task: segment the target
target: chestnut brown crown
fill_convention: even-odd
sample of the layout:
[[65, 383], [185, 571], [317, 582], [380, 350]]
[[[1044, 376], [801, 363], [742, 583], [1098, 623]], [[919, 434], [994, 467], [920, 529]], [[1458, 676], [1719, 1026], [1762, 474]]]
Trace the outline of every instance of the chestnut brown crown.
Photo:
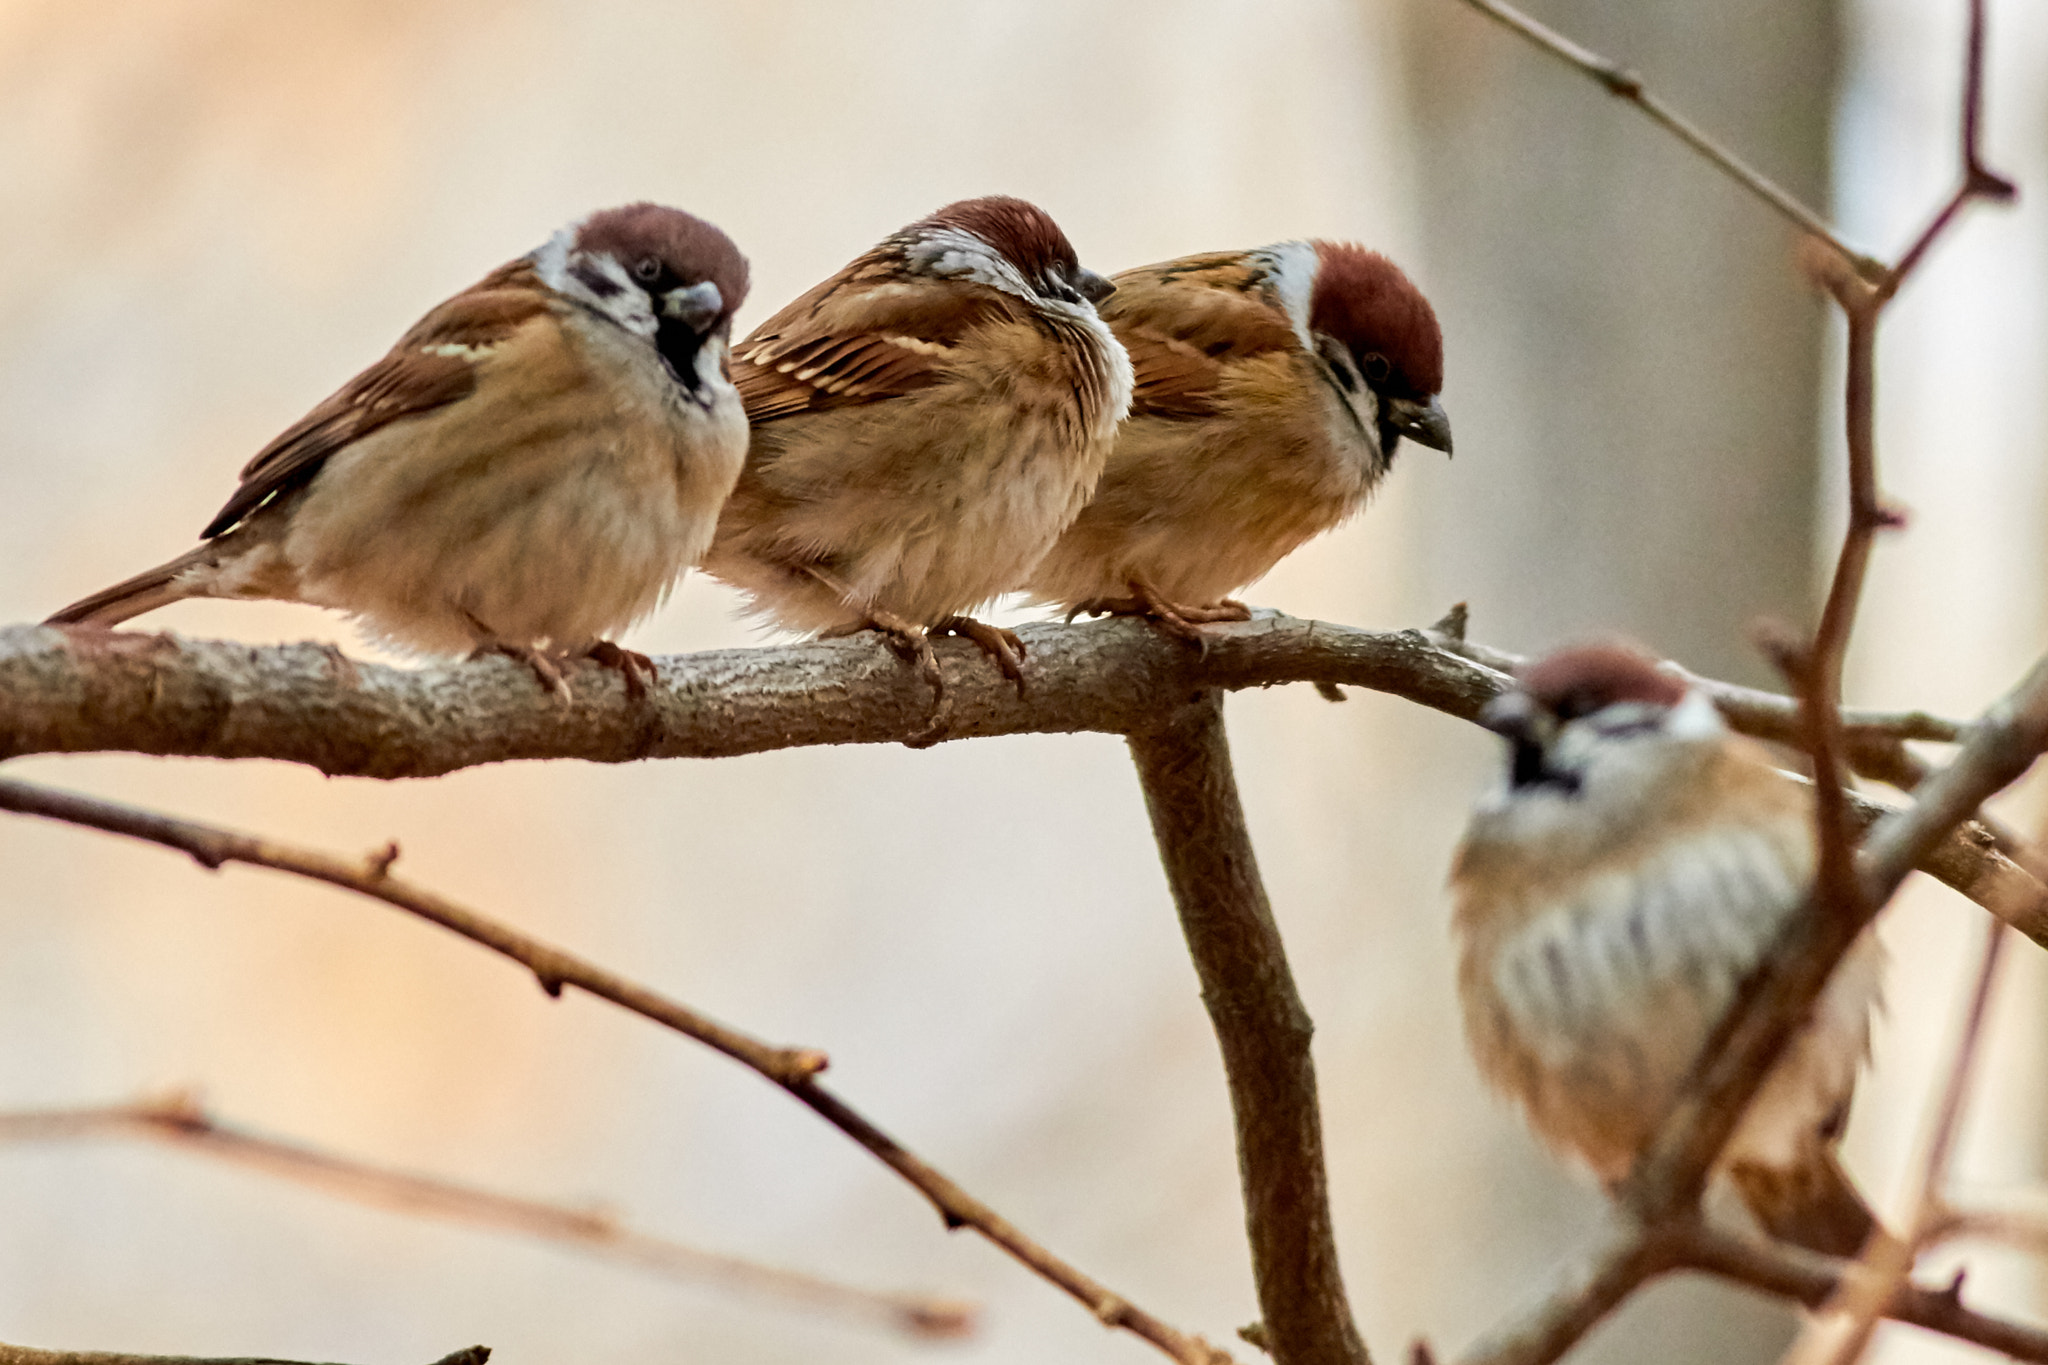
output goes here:
[[707, 334], [729, 328], [750, 287], [749, 264], [730, 238], [715, 225], [686, 212], [646, 201], [594, 213], [577, 228], [576, 250], [609, 255], [621, 264], [649, 294], [708, 282], [718, 287], [721, 312], [702, 330]]
[[1344, 344], [1362, 372], [1378, 391], [1397, 397], [1426, 401], [1441, 392], [1443, 381], [1443, 345], [1441, 329], [1432, 306], [1407, 275], [1384, 256], [1355, 244], [1320, 240], [1313, 243], [1320, 261], [1310, 302], [1309, 328]]
[[911, 238], [936, 229], [951, 229], [972, 234], [1008, 259], [1042, 294], [1060, 299], [1076, 295], [1097, 303], [1115, 289], [1105, 278], [1081, 266], [1075, 248], [1051, 216], [1035, 205], [1013, 196], [995, 195], [954, 202], [905, 229], [902, 235]]
[[1592, 714], [1616, 703], [1635, 702], [1664, 707], [1675, 706], [1686, 694], [1683, 684], [1658, 669], [1654, 660], [1630, 646], [1616, 642], [1602, 642], [1561, 649], [1519, 672], [1520, 688], [1532, 701], [1561, 719], [1568, 720]]

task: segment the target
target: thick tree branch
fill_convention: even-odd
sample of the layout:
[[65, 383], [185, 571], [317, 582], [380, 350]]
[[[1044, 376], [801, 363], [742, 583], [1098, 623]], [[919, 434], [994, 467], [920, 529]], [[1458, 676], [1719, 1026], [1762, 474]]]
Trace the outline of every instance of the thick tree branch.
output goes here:
[[0, 1112], [0, 1141], [66, 1139], [99, 1136], [139, 1136], [276, 1176], [361, 1204], [483, 1228], [520, 1233], [687, 1283], [710, 1284], [812, 1310], [883, 1324], [919, 1338], [956, 1338], [976, 1331], [978, 1309], [962, 1302], [909, 1294], [868, 1291], [803, 1273], [704, 1250], [634, 1230], [608, 1212], [537, 1201], [380, 1166], [240, 1129], [213, 1118], [186, 1093], [122, 1104], [53, 1110]]
[[[614, 672], [593, 667], [571, 675], [577, 699], [566, 705], [540, 690], [521, 666], [497, 659], [408, 670], [347, 660], [325, 645], [256, 646], [131, 632], [18, 626], [0, 628], [0, 759], [43, 753], [123, 751], [166, 756], [270, 759], [305, 764], [330, 775], [424, 778], [495, 761], [574, 758], [597, 762], [734, 755], [810, 745], [900, 742], [918, 737], [928, 721], [930, 691], [882, 645], [862, 638], [661, 657], [658, 681], [645, 704], [630, 703]], [[1252, 621], [1209, 626], [1203, 654], [1135, 619], [1023, 626], [1031, 686], [1024, 700], [966, 641], [937, 641], [955, 703], [950, 739], [1026, 733], [1135, 733], [1154, 724], [1163, 700], [1208, 687], [1235, 690], [1300, 682], [1367, 687], [1468, 720], [1506, 685], [1515, 657], [1415, 630], [1373, 631], [1268, 613]], [[1708, 682], [1735, 726], [1767, 739], [1790, 740], [1797, 721], [1791, 698]], [[1904, 739], [1953, 739], [1953, 723], [1911, 713], [1849, 713], [1846, 724], [1874, 747]]]
[[1329, 1204], [1317, 1086], [1310, 1047], [1313, 1025], [1296, 989], [1255, 859], [1232, 770], [1219, 692], [1203, 691], [1170, 712], [1158, 727], [1129, 739], [1161, 858], [1201, 985], [1201, 994], [1222, 1051], [1235, 1119], [1245, 1214], [1262, 1317], [1262, 1343], [1279, 1365], [1364, 1365], [1369, 1357], [1351, 1314], [1338, 1263]]
[[568, 953], [391, 875], [395, 844], [358, 863], [185, 820], [0, 778], [0, 808], [128, 836], [185, 852], [211, 870], [232, 861], [291, 873], [359, 893], [425, 919], [521, 964], [554, 996], [570, 985], [708, 1045], [766, 1077], [883, 1162], [928, 1199], [949, 1228], [969, 1227], [1085, 1305], [1105, 1325], [1130, 1331], [1185, 1365], [1226, 1365], [1230, 1357], [1140, 1309], [1058, 1257], [817, 1083], [827, 1059], [816, 1050], [775, 1048]]

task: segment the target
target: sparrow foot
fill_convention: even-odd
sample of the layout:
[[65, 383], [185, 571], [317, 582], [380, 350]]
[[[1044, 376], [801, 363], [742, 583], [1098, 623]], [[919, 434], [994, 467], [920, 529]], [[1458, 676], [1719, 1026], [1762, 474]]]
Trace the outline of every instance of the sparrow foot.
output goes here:
[[616, 670], [621, 674], [629, 700], [637, 702], [646, 699], [651, 684], [658, 679], [654, 661], [647, 654], [625, 649], [610, 641], [599, 640], [590, 645], [582, 656], [602, 667]]
[[1004, 676], [1015, 685], [1020, 699], [1026, 696], [1027, 685], [1022, 666], [1026, 648], [1020, 638], [1010, 630], [993, 626], [963, 615], [955, 615], [940, 621], [930, 628], [930, 633], [960, 636], [969, 639], [992, 658]]
[[926, 631], [911, 621], [883, 609], [868, 609], [859, 623], [830, 629], [821, 634], [821, 638], [842, 638], [867, 630], [875, 631], [886, 646], [907, 664], [911, 665], [932, 691], [932, 710], [925, 729], [905, 742], [913, 747], [926, 747], [942, 738], [950, 724], [951, 702], [937, 656]]
[[526, 665], [534, 674], [543, 688], [565, 703], [573, 701], [573, 694], [557, 662], [546, 653], [529, 646], [495, 642], [479, 646], [471, 655], [471, 659], [494, 657], [506, 657]]
[[1250, 620], [1251, 611], [1243, 602], [1225, 598], [1212, 605], [1185, 605], [1170, 602], [1143, 577], [1133, 577], [1128, 583], [1132, 596], [1119, 598], [1108, 597], [1086, 600], [1068, 611], [1069, 622], [1077, 615], [1119, 615], [1142, 616], [1154, 621], [1169, 634], [1194, 645], [1205, 655], [1210, 641], [1200, 626], [1208, 623]]

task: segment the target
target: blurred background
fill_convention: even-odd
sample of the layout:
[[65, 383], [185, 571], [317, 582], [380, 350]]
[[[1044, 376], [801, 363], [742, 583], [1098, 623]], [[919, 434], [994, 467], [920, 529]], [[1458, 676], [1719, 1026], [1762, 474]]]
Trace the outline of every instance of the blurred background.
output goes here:
[[[1807, 619], [1837, 528], [1839, 336], [1795, 272], [1790, 232], [1623, 107], [1451, 0], [1083, 0], [706, 4], [629, 0], [0, 0], [0, 621], [24, 621], [188, 546], [252, 451], [381, 351], [427, 307], [591, 208], [652, 197], [713, 218], [755, 263], [744, 329], [890, 230], [953, 198], [1004, 190], [1042, 202], [1098, 270], [1308, 234], [1358, 238], [1402, 260], [1443, 315], [1458, 459], [1411, 451], [1365, 517], [1293, 557], [1248, 596], [1292, 613], [1381, 628], [1423, 624], [1468, 599], [1475, 638], [1523, 651], [1618, 627], [1704, 671], [1767, 684], [1744, 632], [1763, 613]], [[191, 1083], [224, 1115], [336, 1150], [541, 1196], [606, 1203], [653, 1232], [877, 1287], [929, 1287], [988, 1305], [978, 1338], [937, 1347], [598, 1265], [570, 1253], [352, 1207], [180, 1153], [114, 1142], [0, 1147], [0, 1341], [146, 1351], [415, 1363], [484, 1340], [504, 1365], [560, 1360], [1103, 1362], [1151, 1358], [974, 1238], [947, 1235], [907, 1186], [769, 1087], [706, 1051], [577, 997], [551, 1004], [511, 967], [379, 908], [252, 871], [209, 876], [165, 853], [40, 823], [0, 821], [0, 1108], [103, 1102]], [[1120, 743], [1091, 736], [783, 753], [707, 764], [501, 766], [400, 786], [273, 766], [103, 757], [17, 762], [10, 772], [343, 851], [401, 839], [409, 874], [773, 1039], [828, 1048], [841, 1094], [1056, 1250], [1157, 1314], [1223, 1342], [1255, 1313], [1222, 1077]], [[1384, 1360], [1418, 1335], [1455, 1350], [1536, 1294], [1599, 1226], [1600, 1200], [1479, 1088], [1456, 1033], [1442, 877], [1465, 807], [1498, 758], [1484, 732], [1384, 697], [1293, 688], [1233, 697], [1229, 715], [1247, 810], [1317, 1033], [1338, 1231], [1363, 1330]], [[1913, 527], [1882, 545], [1852, 668], [1852, 701], [1974, 713], [2041, 651], [2047, 631], [2048, 10], [1993, 0], [1988, 157], [2024, 186], [2017, 210], [1975, 212], [1907, 290], [1884, 329], [1881, 459]], [[1953, 182], [1962, 0], [1542, 0], [1538, 16], [1622, 60], [1881, 255], [1895, 253]], [[1897, 975], [1849, 1142], [1853, 1166], [1881, 1201], [1895, 1197], [1983, 916], [1925, 886], [1887, 913]], [[1963, 1172], [1975, 1182], [2038, 1181], [2048, 1154], [2048, 969], [2031, 947], [2013, 954]], [[1750, 1295], [1683, 1282], [1647, 1294], [1585, 1348], [1588, 1361], [1770, 1359], [1793, 1319]], [[628, 643], [657, 652], [757, 643], [725, 589], [694, 578]], [[146, 623], [202, 637], [357, 640], [312, 608], [186, 603]], [[1971, 1283], [1984, 1303], [2040, 1314], [2043, 1276], [1973, 1249]], [[1888, 1361], [1955, 1355], [1902, 1330], [1881, 1340]]]

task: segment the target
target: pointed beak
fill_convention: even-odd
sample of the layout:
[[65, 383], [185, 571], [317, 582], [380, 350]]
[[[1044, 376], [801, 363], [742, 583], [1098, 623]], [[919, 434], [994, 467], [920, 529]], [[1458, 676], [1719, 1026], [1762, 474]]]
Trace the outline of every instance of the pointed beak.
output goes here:
[[1385, 399], [1385, 414], [1388, 424], [1396, 431], [1422, 445], [1442, 451], [1448, 456], [1452, 453], [1452, 436], [1448, 417], [1438, 400], [1433, 397], [1425, 402], [1402, 398]]
[[1073, 281], [1076, 289], [1093, 304], [1099, 304], [1113, 293], [1116, 287], [1110, 280], [1091, 270], [1081, 268], [1076, 271]]
[[716, 284], [707, 281], [692, 286], [671, 290], [662, 296], [661, 316], [680, 322], [693, 332], [704, 333], [723, 311], [723, 296]]

